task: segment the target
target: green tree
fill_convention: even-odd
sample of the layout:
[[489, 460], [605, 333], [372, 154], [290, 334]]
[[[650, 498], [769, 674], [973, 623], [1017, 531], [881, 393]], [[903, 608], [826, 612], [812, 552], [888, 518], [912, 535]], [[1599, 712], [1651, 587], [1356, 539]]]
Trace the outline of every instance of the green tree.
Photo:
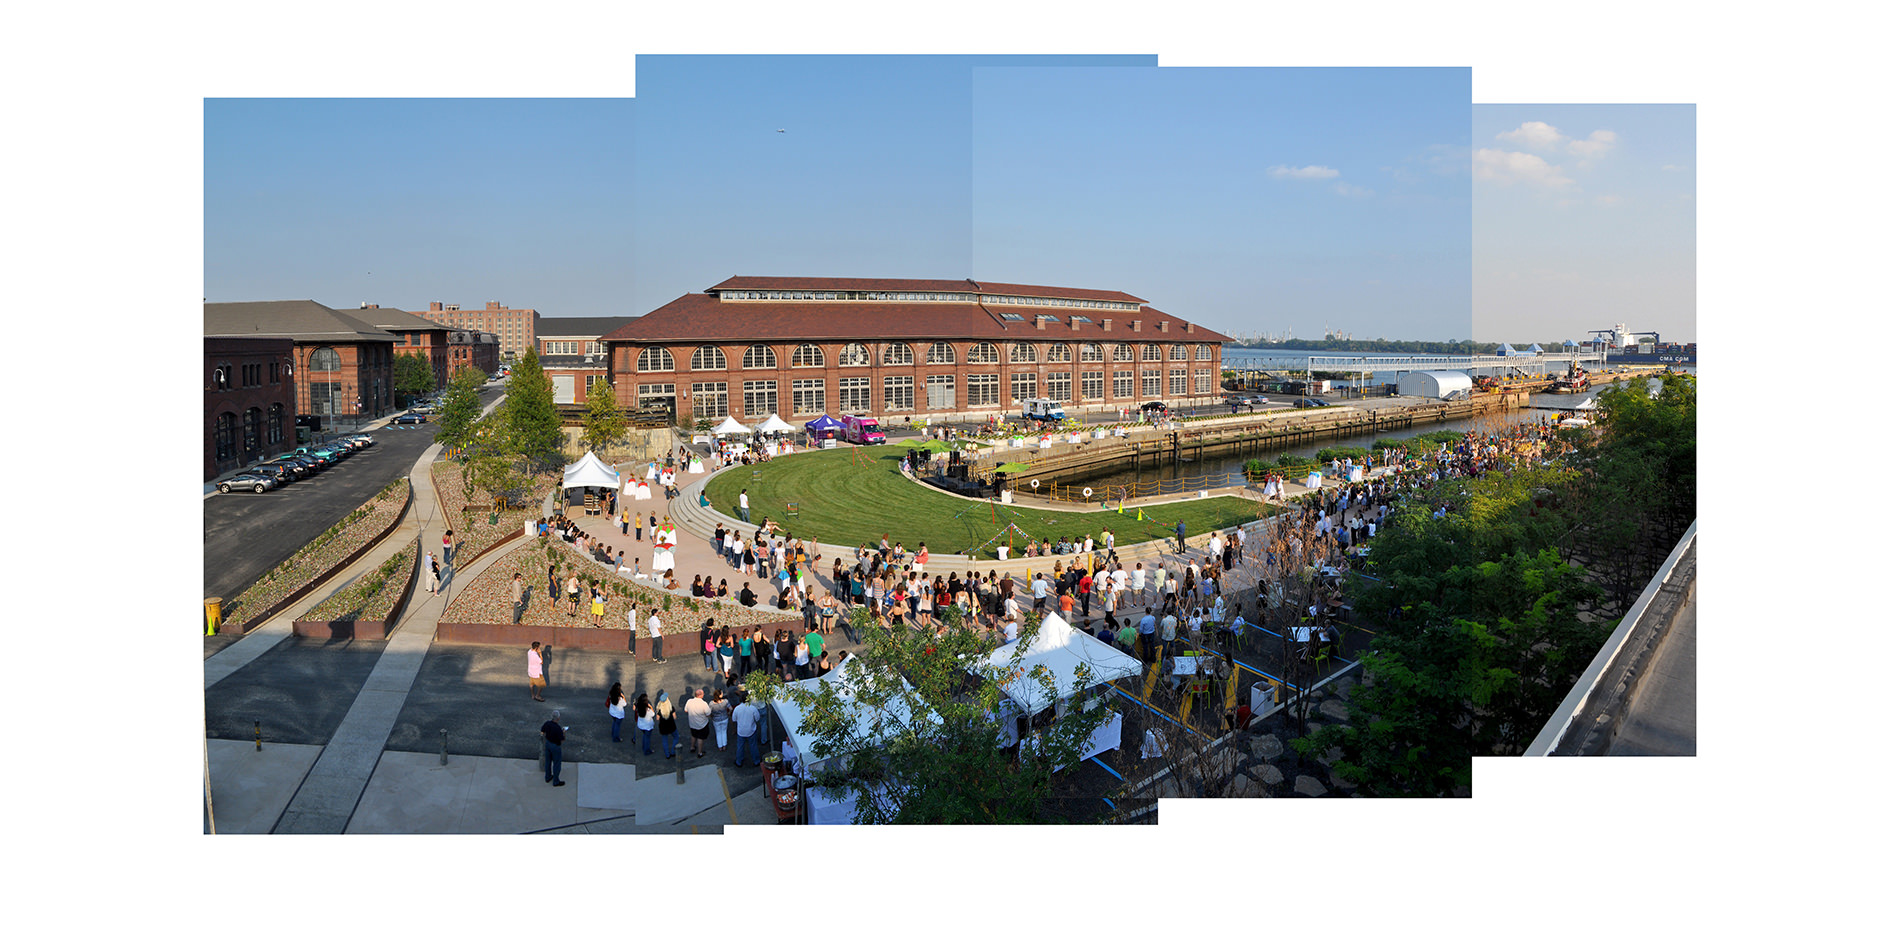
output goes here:
[[[1055, 771], [1078, 761], [1085, 743], [1113, 711], [1105, 699], [1089, 695], [1089, 669], [1079, 666], [1071, 695], [1063, 698], [1049, 671], [1025, 669], [1020, 651], [1005, 667], [991, 667], [984, 661], [994, 644], [960, 624], [953, 608], [945, 614], [953, 629], [942, 635], [880, 628], [862, 608], [851, 619], [865, 633], [844, 673], [850, 685], [789, 686], [768, 673], [753, 673], [747, 688], [760, 699], [782, 698], [799, 706], [817, 753], [828, 758], [819, 765], [818, 782], [852, 796], [858, 823], [1037, 823], [1046, 821]], [[1025, 672], [1052, 706], [1038, 720], [1034, 745], [1024, 743], [1012, 756], [997, 749], [1007, 702], [1001, 685]], [[1033, 640], [1040, 628], [1040, 619], [1031, 619], [1022, 640]]]
[[514, 451], [536, 468], [547, 469], [560, 463], [565, 439], [561, 429], [561, 419], [553, 401], [552, 383], [541, 367], [537, 352], [530, 347], [513, 366], [505, 402], [500, 410]]
[[473, 434], [474, 425], [482, 409], [478, 391], [485, 379], [479, 371], [472, 368], [461, 368], [451, 379], [437, 418], [437, 442], [444, 446], [459, 449], [466, 446]]
[[1696, 378], [1665, 372], [1654, 387], [1646, 380], [1633, 380], [1604, 389], [1596, 396], [1596, 428], [1577, 434], [1574, 463], [1591, 477], [1574, 495], [1573, 503], [1580, 513], [1582, 525], [1569, 550], [1588, 559], [1603, 576], [1613, 604], [1626, 609], [1646, 585], [1655, 568], [1680, 539], [1696, 516]]
[[606, 379], [596, 379], [588, 392], [586, 410], [584, 414], [581, 442], [590, 451], [598, 452], [626, 441], [629, 428], [626, 414], [620, 407], [612, 387]]
[[484, 496], [502, 498], [508, 508], [520, 508], [533, 482], [525, 461], [514, 449], [505, 421], [498, 415], [490, 415], [481, 419], [471, 427], [462, 461], [462, 472], [466, 494], [472, 499]]
[[397, 353], [394, 358], [392, 384], [395, 392], [412, 396], [428, 393], [437, 387], [432, 367], [427, 359], [415, 353]]

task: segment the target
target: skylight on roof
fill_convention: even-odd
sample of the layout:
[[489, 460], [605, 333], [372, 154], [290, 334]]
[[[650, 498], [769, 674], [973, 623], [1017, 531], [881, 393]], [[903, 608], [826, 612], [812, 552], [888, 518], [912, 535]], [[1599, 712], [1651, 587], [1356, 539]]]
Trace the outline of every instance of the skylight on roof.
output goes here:
[[1003, 320], [1007, 321], [1020, 322], [1025, 320], [1023, 315], [1016, 313], [1001, 313], [1000, 316]]

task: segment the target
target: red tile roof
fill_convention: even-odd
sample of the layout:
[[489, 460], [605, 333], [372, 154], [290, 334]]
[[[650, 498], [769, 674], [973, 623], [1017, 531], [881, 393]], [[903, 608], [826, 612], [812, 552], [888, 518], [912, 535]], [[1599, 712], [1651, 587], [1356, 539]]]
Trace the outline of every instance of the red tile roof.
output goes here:
[[[1235, 339], [1200, 326], [1190, 333], [1187, 321], [1144, 305], [1139, 311], [1091, 314], [1086, 310], [1040, 310], [1062, 318], [1039, 331], [1034, 324], [1035, 307], [980, 307], [973, 304], [782, 300], [721, 302], [716, 295], [693, 293], [681, 297], [601, 337], [600, 341], [681, 342], [900, 340], [913, 341], [972, 339], [1002, 341], [1064, 341], [1225, 343]], [[1072, 331], [1070, 315], [1086, 316], [1095, 320]], [[1024, 322], [1003, 321], [1003, 311], [1020, 312]], [[1105, 331], [1102, 319], [1112, 319], [1113, 327]], [[1139, 320], [1143, 325], [1138, 333], [1130, 323]], [[1161, 321], [1169, 322], [1169, 331], [1160, 331]]]
[[755, 277], [735, 276], [707, 289], [707, 294], [724, 290], [800, 290], [845, 291], [944, 292], [1031, 296], [1136, 303], [1147, 302], [1141, 298], [1119, 291], [952, 280], [881, 278], [775, 277]]

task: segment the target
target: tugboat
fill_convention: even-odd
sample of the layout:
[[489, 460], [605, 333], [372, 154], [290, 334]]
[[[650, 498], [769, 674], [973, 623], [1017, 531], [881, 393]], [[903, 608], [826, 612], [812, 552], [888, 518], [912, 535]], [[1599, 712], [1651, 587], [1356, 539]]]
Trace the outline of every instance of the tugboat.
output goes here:
[[1553, 374], [1551, 384], [1545, 388], [1544, 392], [1555, 394], [1571, 394], [1584, 392], [1592, 385], [1588, 375], [1584, 373], [1580, 366], [1573, 364], [1567, 373], [1563, 375]]

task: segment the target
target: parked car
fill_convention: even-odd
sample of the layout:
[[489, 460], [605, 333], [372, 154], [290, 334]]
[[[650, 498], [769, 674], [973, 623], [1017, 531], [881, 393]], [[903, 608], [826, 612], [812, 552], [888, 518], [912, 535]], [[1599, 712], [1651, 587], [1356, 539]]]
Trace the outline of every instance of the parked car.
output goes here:
[[429, 420], [426, 415], [417, 411], [411, 410], [395, 417], [392, 421], [396, 424], [421, 424], [425, 423]]
[[250, 469], [271, 473], [278, 477], [280, 485], [294, 482], [308, 475], [313, 475], [315, 471], [306, 464], [300, 461], [296, 462], [276, 459], [255, 464]]
[[253, 469], [240, 472], [217, 482], [218, 493], [247, 490], [256, 493], [262, 493], [279, 485], [279, 478], [271, 473]]
[[371, 435], [358, 433], [358, 434], [343, 435], [339, 440], [346, 442], [360, 450], [374, 445], [375, 442]]
[[1168, 408], [1167, 403], [1157, 400], [1144, 403], [1140, 406], [1140, 411], [1147, 412], [1166, 412]]
[[344, 456], [342, 451], [330, 445], [322, 445], [309, 448], [307, 452], [328, 464], [333, 464], [341, 460]]
[[1296, 408], [1323, 408], [1330, 405], [1327, 401], [1315, 398], [1307, 397], [1302, 397], [1294, 400], [1293, 405]]

